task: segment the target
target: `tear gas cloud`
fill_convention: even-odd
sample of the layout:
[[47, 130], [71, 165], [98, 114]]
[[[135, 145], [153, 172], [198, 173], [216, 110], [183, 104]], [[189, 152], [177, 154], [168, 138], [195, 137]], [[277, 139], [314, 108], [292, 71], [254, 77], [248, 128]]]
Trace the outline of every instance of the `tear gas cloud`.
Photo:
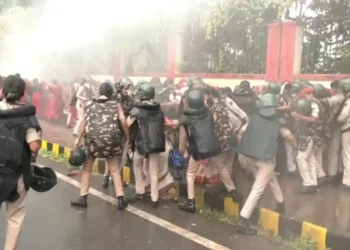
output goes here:
[[181, 18], [188, 8], [189, 0], [102, 0], [47, 0], [43, 6], [29, 9], [25, 11], [28, 18], [16, 19], [17, 25], [15, 32], [7, 35], [0, 41], [0, 73], [5, 75], [17, 72], [26, 77], [31, 78], [37, 77], [47, 80], [55, 78], [62, 80], [69, 80], [74, 77], [88, 73], [92, 71], [97, 72], [111, 73], [115, 58], [118, 39], [118, 31], [130, 32], [144, 20], [157, 18], [157, 14], [177, 16], [175, 18]]

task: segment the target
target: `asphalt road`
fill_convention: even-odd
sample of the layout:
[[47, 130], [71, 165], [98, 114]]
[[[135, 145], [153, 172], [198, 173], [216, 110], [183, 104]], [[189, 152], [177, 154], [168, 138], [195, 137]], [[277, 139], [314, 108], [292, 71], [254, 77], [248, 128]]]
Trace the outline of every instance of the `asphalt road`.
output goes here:
[[[286, 202], [286, 215], [301, 221], [307, 221], [327, 228], [338, 234], [350, 237], [350, 192], [347, 190], [338, 189], [336, 185], [328, 185], [322, 186], [316, 194], [301, 196], [297, 192], [301, 187], [301, 178], [298, 176], [279, 176], [279, 180]], [[45, 121], [40, 121], [42, 127], [44, 131], [43, 138], [51, 142], [66, 146], [73, 147], [74, 143], [74, 139], [72, 135], [72, 130], [68, 129], [61, 125], [51, 124]], [[238, 170], [234, 178], [236, 186], [246, 199], [251, 189], [252, 182], [243, 176]], [[259, 202], [259, 205], [268, 208], [274, 209], [277, 204], [269, 188], [267, 188]]]
[[[158, 209], [151, 208], [149, 204], [140, 203], [129, 206], [128, 210], [120, 212], [115, 208], [112, 187], [104, 191], [101, 187], [101, 178], [97, 176], [93, 177], [88, 201], [90, 206], [86, 209], [78, 209], [70, 206], [70, 200], [79, 197], [79, 177], [72, 179], [65, 175], [66, 171], [65, 166], [47, 159], [39, 158], [38, 163], [54, 168], [60, 179], [58, 184], [52, 191], [42, 194], [30, 191], [27, 199], [28, 203], [27, 213], [20, 242], [20, 249], [29, 250], [113, 250], [117, 249], [124, 250], [188, 250], [221, 249], [244, 250], [285, 250], [290, 249], [264, 236], [247, 236], [237, 235], [231, 225], [222, 224], [197, 214], [188, 214], [178, 210], [175, 203], [163, 201]], [[0, 248], [4, 241], [6, 221], [3, 208], [0, 218]], [[127, 190], [127, 194], [130, 194], [131, 190]]]

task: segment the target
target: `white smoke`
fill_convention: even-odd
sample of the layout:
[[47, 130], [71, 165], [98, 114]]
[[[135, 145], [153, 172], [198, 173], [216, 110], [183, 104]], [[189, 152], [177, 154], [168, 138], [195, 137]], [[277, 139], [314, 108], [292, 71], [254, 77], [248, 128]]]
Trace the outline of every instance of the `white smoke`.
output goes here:
[[188, 7], [189, 0], [70, 0], [47, 0], [44, 6], [27, 10], [25, 18], [19, 22], [21, 28], [1, 40], [0, 53], [0, 74], [12, 74], [16, 72], [29, 78], [37, 77], [48, 78], [68, 79], [81, 74], [87, 73], [91, 70], [109, 71], [116, 52], [116, 47], [115, 43], [118, 38], [118, 31], [132, 32], [133, 28], [138, 26], [144, 20], [156, 18], [158, 13], [181, 17]]

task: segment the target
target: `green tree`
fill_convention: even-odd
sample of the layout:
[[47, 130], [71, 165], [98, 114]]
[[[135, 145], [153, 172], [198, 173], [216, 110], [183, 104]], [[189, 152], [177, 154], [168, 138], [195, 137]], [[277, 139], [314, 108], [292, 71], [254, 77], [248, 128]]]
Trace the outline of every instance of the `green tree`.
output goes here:
[[267, 25], [272, 22], [280, 20], [285, 9], [290, 6], [294, 0], [257, 0], [243, 1], [229, 0], [213, 1], [207, 0], [203, 11], [196, 21], [188, 25], [184, 36], [186, 41], [185, 56], [185, 60], [180, 69], [186, 72], [214, 72], [237, 73], [265, 73], [265, 66], [267, 42]]
[[313, 0], [309, 6], [309, 13], [311, 10], [314, 16], [310, 17], [305, 14], [298, 18], [304, 21], [305, 25], [305, 31], [304, 35], [302, 69], [302, 73], [325, 73], [329, 74], [340, 73], [350, 73], [350, 0]]

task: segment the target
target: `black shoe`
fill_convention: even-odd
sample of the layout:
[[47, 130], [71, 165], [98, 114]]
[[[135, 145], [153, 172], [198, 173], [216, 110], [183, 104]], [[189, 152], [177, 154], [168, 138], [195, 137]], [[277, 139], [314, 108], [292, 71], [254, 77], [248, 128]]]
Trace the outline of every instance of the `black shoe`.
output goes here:
[[228, 197], [232, 198], [233, 200], [234, 201], [238, 203], [240, 203], [242, 201], [242, 197], [240, 195], [237, 191], [236, 189], [234, 190], [233, 190], [229, 192], [228, 193]]
[[159, 204], [159, 201], [151, 201], [151, 204], [152, 208], [158, 208]]
[[124, 196], [118, 196], [117, 199], [117, 204], [118, 210], [123, 210], [128, 206], [128, 202], [124, 200]]
[[280, 203], [277, 203], [276, 209], [276, 213], [277, 212], [280, 214], [285, 214], [285, 202], [284, 201]]
[[339, 182], [338, 177], [336, 176], [329, 176], [327, 182], [327, 184], [338, 184]]
[[303, 194], [301, 195], [308, 194], [312, 194], [317, 192], [317, 186], [303, 186], [301, 190], [300, 189], [299, 194]]
[[350, 190], [350, 186], [344, 184], [340, 184], [338, 187], [338, 188], [343, 189]]
[[244, 218], [245, 217], [240, 216], [238, 221], [236, 225], [236, 228], [237, 232], [246, 235], [255, 235], [257, 234], [257, 230], [252, 228], [251, 227], [248, 219]]
[[328, 180], [327, 176], [324, 176], [317, 179], [318, 186], [320, 186], [326, 184]]
[[71, 205], [77, 207], [87, 208], [88, 204], [87, 203], [87, 196], [81, 196], [78, 200], [75, 201], [71, 201]]
[[180, 210], [192, 213], [195, 213], [196, 212], [196, 208], [195, 201], [194, 199], [188, 199], [186, 203], [183, 203], [179, 204], [179, 208]]
[[103, 182], [102, 186], [103, 188], [107, 188], [109, 183], [109, 179], [110, 177], [109, 176], [105, 176]]

